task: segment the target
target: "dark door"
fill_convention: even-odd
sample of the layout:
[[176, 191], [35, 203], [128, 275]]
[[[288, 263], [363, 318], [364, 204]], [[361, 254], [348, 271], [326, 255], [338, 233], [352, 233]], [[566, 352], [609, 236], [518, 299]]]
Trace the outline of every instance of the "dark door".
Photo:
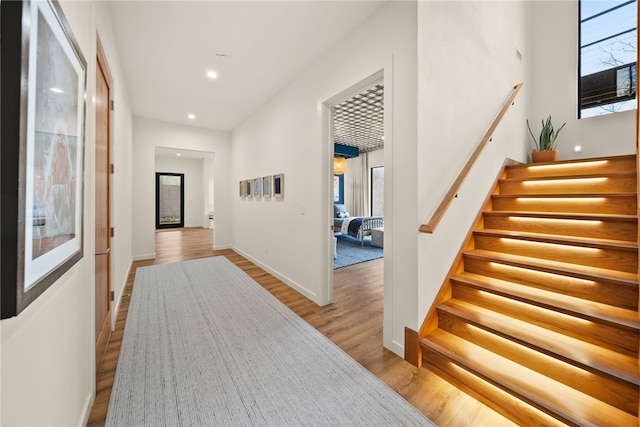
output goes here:
[[174, 173], [156, 173], [156, 229], [184, 227], [184, 174]]

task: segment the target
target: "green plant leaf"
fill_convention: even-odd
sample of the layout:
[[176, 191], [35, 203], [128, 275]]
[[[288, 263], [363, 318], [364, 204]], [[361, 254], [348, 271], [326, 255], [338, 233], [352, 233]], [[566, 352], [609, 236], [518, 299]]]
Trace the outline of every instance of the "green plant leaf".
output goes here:
[[552, 121], [551, 114], [546, 119], [546, 121], [542, 118], [541, 123], [542, 128], [539, 137], [539, 142], [536, 142], [536, 139], [532, 131], [528, 119], [527, 124], [529, 132], [531, 136], [538, 151], [550, 151], [556, 149], [556, 144], [555, 142], [560, 132], [565, 126], [566, 122], [562, 124], [558, 130], [555, 130], [553, 126]]

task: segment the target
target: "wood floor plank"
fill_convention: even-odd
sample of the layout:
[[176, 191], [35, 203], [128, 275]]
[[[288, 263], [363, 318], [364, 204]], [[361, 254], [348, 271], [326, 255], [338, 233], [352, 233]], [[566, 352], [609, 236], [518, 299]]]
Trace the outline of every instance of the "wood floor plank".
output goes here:
[[141, 266], [221, 255], [226, 257], [239, 267], [287, 306], [339, 346], [352, 357], [397, 392], [438, 425], [454, 426], [514, 426], [512, 422], [449, 383], [433, 372], [425, 368], [417, 368], [382, 346], [383, 280], [383, 259], [376, 260], [334, 270], [334, 303], [320, 307], [290, 287], [231, 250], [214, 251], [212, 247], [213, 237], [211, 230], [203, 229], [160, 230], [156, 235], [156, 260], [134, 262], [128, 278], [114, 331], [108, 345], [104, 364], [97, 377], [97, 389], [96, 398], [90, 414], [89, 426], [103, 426], [105, 421], [131, 293], [136, 269]]

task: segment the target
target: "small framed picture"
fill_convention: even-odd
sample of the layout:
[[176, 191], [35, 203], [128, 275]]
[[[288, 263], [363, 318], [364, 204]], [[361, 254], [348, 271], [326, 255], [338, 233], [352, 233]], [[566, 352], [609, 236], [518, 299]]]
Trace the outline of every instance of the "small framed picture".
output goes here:
[[260, 178], [255, 178], [253, 181], [253, 196], [256, 198], [260, 198], [262, 194], [261, 188], [262, 184], [262, 179]]
[[284, 175], [285, 174], [282, 173], [275, 175], [273, 177], [273, 197], [278, 198], [283, 198], [284, 196]]
[[264, 198], [268, 198], [272, 196], [272, 190], [271, 192], [272, 182], [272, 176], [267, 176], [262, 178], [262, 195]]
[[252, 197], [252, 186], [253, 181], [251, 180], [246, 180], [244, 181], [245, 197], [250, 198]]
[[245, 197], [245, 190], [244, 181], [240, 181], [239, 184], [239, 197]]

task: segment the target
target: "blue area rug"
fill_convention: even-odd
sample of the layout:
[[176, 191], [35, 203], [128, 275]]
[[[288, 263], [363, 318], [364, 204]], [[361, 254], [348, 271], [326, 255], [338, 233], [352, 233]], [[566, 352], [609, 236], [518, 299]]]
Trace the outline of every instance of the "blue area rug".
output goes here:
[[334, 259], [334, 269], [335, 269], [376, 259], [383, 257], [383, 248], [373, 247], [371, 245], [371, 236], [366, 236], [364, 240], [364, 246], [361, 246], [361, 242], [359, 240], [347, 235], [339, 235], [337, 238], [337, 258]]

